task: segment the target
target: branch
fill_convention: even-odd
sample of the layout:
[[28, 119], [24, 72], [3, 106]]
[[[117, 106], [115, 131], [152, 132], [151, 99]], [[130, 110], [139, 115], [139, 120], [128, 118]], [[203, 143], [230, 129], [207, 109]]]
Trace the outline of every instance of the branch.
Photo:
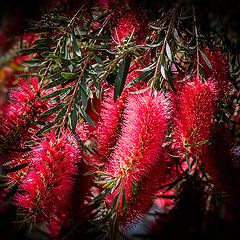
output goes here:
[[153, 88], [156, 82], [158, 74], [160, 70], [161, 65], [163, 58], [163, 54], [165, 50], [166, 45], [168, 37], [172, 28], [174, 21], [176, 17], [177, 10], [178, 8], [176, 7], [173, 13], [173, 15], [169, 24], [167, 32], [165, 37], [164, 40], [161, 52], [158, 59], [154, 75], [153, 80], [151, 83], [150, 89], [153, 90]]
[[72, 107], [73, 101], [74, 101], [78, 91], [80, 85], [86, 68], [88, 63], [89, 63], [90, 58], [88, 56], [85, 61], [84, 65], [78, 80], [73, 92], [73, 94], [71, 98], [65, 115], [64, 116], [63, 120], [62, 121], [58, 135], [58, 139], [61, 135], [61, 133], [67, 120], [68, 113], [70, 112]]
[[199, 38], [196, 22], [196, 18], [195, 9], [193, 5], [193, 9], [194, 23], [194, 27], [196, 39], [197, 56], [197, 78], [199, 78]]
[[[39, 84], [40, 86], [41, 87], [43, 83], [43, 82], [45, 79], [49, 70], [53, 63], [53, 59], [51, 59], [51, 60], [48, 65], [48, 66], [43, 75]], [[84, 6], [82, 6], [73, 17], [69, 23], [66, 28], [66, 32], [69, 29], [79, 13], [83, 7]], [[57, 51], [58, 51], [61, 44], [62, 39], [64, 38], [67, 33], [66, 33], [62, 35], [58, 41], [57, 45], [53, 54], [54, 55], [56, 55]]]

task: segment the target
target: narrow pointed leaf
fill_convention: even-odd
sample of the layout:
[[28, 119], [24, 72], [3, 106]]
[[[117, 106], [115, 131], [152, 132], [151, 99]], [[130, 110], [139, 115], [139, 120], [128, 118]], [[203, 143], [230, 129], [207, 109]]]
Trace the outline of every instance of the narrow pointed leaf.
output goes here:
[[85, 120], [92, 126], [95, 128], [96, 128], [96, 126], [92, 120], [85, 111], [85, 110], [81, 108], [81, 107], [77, 105], [77, 109], [78, 108], [80, 113]]
[[65, 92], [66, 92], [71, 89], [73, 88], [71, 87], [66, 87], [68, 88], [64, 88], [51, 93], [42, 97], [42, 100], [50, 99], [54, 97], [58, 96]]
[[81, 57], [81, 52], [77, 43], [76, 38], [74, 32], [74, 28], [72, 31], [71, 38], [73, 46], [73, 50], [77, 56]]
[[166, 78], [165, 70], [162, 64], [161, 66], [161, 70], [160, 68], [161, 72], [161, 73], [164, 79], [166, 79]]
[[62, 108], [63, 107], [65, 106], [62, 104], [57, 104], [59, 105], [55, 106], [52, 108], [42, 113], [38, 120], [38, 121], [43, 119], [51, 115]]
[[205, 62], [211, 70], [213, 70], [212, 66], [209, 60], [205, 54], [199, 49], [200, 52]]
[[131, 56], [126, 56], [123, 60], [120, 66], [120, 68], [117, 74], [114, 89], [114, 101], [115, 103], [117, 99], [121, 94], [123, 90], [126, 80], [126, 79], [129, 69], [131, 61]]
[[127, 89], [133, 86], [144, 79], [145, 79], [145, 81], [149, 80], [152, 76], [153, 78], [154, 72], [152, 69], [151, 71], [147, 71], [143, 73], [136, 78], [128, 84], [125, 88], [126, 89]]
[[171, 50], [169, 45], [167, 41], [166, 46], [166, 52], [168, 57], [171, 62], [172, 60]]

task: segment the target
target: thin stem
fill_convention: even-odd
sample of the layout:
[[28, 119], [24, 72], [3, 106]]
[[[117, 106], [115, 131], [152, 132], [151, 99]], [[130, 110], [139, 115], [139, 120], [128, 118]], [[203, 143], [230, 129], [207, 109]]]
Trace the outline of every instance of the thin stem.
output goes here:
[[161, 51], [161, 52], [158, 59], [154, 75], [153, 79], [151, 83], [150, 89], [153, 90], [155, 83], [156, 83], [158, 74], [160, 70], [161, 65], [163, 60], [164, 54], [163, 54], [165, 50], [168, 37], [172, 29], [174, 21], [176, 17], [177, 10], [178, 8], [176, 7], [173, 13], [173, 15], [170, 21], [166, 35], [164, 39], [163, 45]]
[[[39, 84], [40, 86], [41, 87], [46, 77], [48, 72], [49, 72], [49, 70], [53, 63], [53, 59], [51, 59], [49, 63], [47, 68], [44, 73]], [[70, 21], [66, 28], [66, 31], [70, 28], [75, 19], [78, 15], [82, 8], [82, 6], [73, 17]], [[53, 55], [57, 55], [56, 54], [60, 47], [62, 39], [64, 38], [67, 33], [63, 34], [65, 35], [62, 35], [58, 41], [57, 45], [53, 54]]]
[[196, 39], [197, 56], [197, 78], [199, 78], [199, 38], [197, 26], [196, 22], [196, 18], [195, 9], [193, 5], [193, 9], [194, 23], [194, 27]]
[[87, 59], [86, 59], [82, 70], [76, 85], [75, 87], [71, 98], [67, 109], [66, 114], [65, 114], [60, 127], [58, 135], [58, 139], [61, 135], [61, 133], [67, 120], [68, 113], [69, 113], [72, 107], [73, 102], [75, 99], [82, 79], [86, 68], [88, 63], [89, 63], [90, 58], [88, 56]]

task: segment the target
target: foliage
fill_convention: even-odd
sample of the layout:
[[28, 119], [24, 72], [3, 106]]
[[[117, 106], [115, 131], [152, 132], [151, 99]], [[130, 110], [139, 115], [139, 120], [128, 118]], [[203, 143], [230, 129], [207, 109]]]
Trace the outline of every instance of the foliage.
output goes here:
[[[149, 238], [167, 234], [175, 228], [182, 234], [219, 237], [215, 231], [219, 226], [212, 220], [215, 215], [225, 224], [223, 231], [226, 236], [230, 225], [234, 235], [238, 230], [233, 227], [238, 224], [240, 182], [239, 145], [239, 57], [223, 36], [206, 24], [208, 19], [203, 17], [198, 4], [187, 1], [178, 2], [168, 1], [160, 3], [138, 4], [134, 1], [96, 1], [89, 3], [79, 3], [77, 9], [66, 10], [72, 4], [61, 1], [42, 16], [41, 21], [30, 21], [22, 41], [17, 42], [15, 51], [20, 51], [21, 70], [15, 80], [5, 86], [9, 91], [8, 99], [0, 106], [0, 143], [1, 189], [0, 200], [2, 217], [12, 211], [14, 219], [9, 219], [9, 223], [17, 220], [30, 230], [30, 239], [34, 238], [34, 231], [41, 232], [43, 239], [127, 239], [135, 225], [143, 220], [152, 206], [158, 205], [154, 223], [145, 233]], [[167, 216], [168, 227], [162, 229], [157, 223], [162, 220], [160, 210]], [[186, 219], [186, 227], [181, 219]], [[194, 198], [190, 204], [188, 198]]]

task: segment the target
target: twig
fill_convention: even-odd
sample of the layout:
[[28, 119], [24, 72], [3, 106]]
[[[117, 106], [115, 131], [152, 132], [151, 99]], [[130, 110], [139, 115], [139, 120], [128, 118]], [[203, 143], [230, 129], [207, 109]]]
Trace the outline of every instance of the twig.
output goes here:
[[76, 85], [74, 89], [73, 94], [71, 98], [65, 115], [64, 116], [63, 120], [62, 121], [58, 135], [58, 139], [61, 135], [62, 129], [63, 129], [65, 124], [67, 120], [68, 113], [69, 113], [72, 107], [72, 104], [75, 98], [82, 80], [84, 73], [88, 63], [89, 63], [90, 58], [88, 56], [87, 59], [86, 59], [82, 70]]
[[193, 9], [194, 23], [194, 28], [196, 37], [196, 41], [197, 55], [197, 78], [199, 78], [199, 38], [196, 22], [196, 18], [195, 9], [193, 5]]
[[[69, 113], [71, 110], [73, 102], [75, 99], [78, 92], [79, 86], [80, 88], [81, 81], [84, 75], [84, 73], [88, 64], [90, 60], [90, 57], [88, 56], [85, 61], [83, 68], [79, 77], [76, 85], [75, 85], [73, 93], [69, 103], [68, 107], [61, 124], [58, 134], [58, 138], [60, 137], [65, 124], [67, 121], [67, 117]], [[107, 23], [112, 15], [110, 13], [110, 16], [104, 21], [103, 26], [99, 32], [98, 35], [99, 36], [102, 32]], [[92, 44], [94, 45], [95, 44], [97, 40], [94, 40]]]
[[[46, 77], [49, 70], [53, 63], [53, 59], [51, 59], [49, 63], [47, 68], [44, 73], [39, 84], [40, 86], [41, 87]], [[68, 30], [81, 10], [84, 7], [82, 6], [73, 17], [69, 23], [66, 28], [66, 30]], [[59, 48], [61, 44], [62, 39], [65, 37], [66, 33], [63, 35], [62, 35], [58, 41], [57, 45], [53, 54], [54, 55], [56, 54], [59, 49]]]
[[153, 79], [151, 83], [150, 89], [153, 90], [153, 88], [156, 82], [158, 74], [160, 70], [161, 65], [163, 58], [163, 54], [165, 50], [166, 45], [168, 37], [172, 28], [174, 21], [176, 17], [177, 10], [178, 8], [176, 7], [174, 11], [173, 15], [170, 21], [166, 35], [164, 39], [163, 45], [161, 51], [161, 52], [158, 59], [154, 75]]

